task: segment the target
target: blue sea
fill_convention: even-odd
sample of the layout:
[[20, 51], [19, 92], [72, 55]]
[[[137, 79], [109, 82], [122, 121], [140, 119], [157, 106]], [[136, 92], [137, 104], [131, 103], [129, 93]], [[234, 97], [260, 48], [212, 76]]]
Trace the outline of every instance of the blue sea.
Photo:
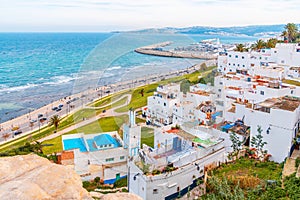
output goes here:
[[159, 57], [139, 54], [133, 51], [135, 48], [165, 41], [174, 41], [173, 46], [181, 46], [186, 45], [206, 39], [214, 38], [218, 37], [222, 43], [234, 43], [254, 41], [258, 38], [248, 37], [236, 37], [209, 35], [188, 35], [166, 34], [150, 34], [108, 33], [0, 33], [0, 122], [6, 121], [74, 93], [98, 86], [136, 78], [150, 74], [172, 71], [172, 70], [185, 68], [200, 62], [202, 60]]

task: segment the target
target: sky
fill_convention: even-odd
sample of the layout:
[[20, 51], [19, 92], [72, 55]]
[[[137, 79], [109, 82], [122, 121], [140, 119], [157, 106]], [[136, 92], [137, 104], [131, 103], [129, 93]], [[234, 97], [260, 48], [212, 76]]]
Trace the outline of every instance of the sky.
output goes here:
[[58, 32], [70, 32], [74, 31], [85, 32], [114, 31], [134, 30], [147, 28], [170, 27], [207, 26], [219, 27], [242, 26], [250, 25], [285, 24], [289, 22], [296, 23], [300, 23], [300, 4], [299, 0], [153, 0], [149, 1], [143, 0], [0, 0], [0, 32], [45, 32], [49, 31]]

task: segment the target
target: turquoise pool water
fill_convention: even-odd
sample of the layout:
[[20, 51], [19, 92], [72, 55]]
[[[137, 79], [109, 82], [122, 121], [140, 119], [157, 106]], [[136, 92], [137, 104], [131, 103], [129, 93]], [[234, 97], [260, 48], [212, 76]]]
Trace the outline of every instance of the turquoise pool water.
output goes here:
[[76, 138], [74, 139], [69, 139], [63, 140], [63, 144], [64, 150], [78, 149], [79, 148], [81, 152], [87, 152], [87, 150], [81, 138]]

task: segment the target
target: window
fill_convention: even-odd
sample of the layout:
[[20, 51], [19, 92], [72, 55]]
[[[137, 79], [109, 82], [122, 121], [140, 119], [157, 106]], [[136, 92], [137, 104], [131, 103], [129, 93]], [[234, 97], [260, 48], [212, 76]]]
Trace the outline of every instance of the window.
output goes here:
[[291, 90], [291, 94], [293, 94], [293, 90]]
[[260, 94], [263, 95], [264, 95], [264, 91], [260, 91]]
[[106, 143], [104, 146], [105, 147], [107, 147]]
[[228, 63], [229, 67], [231, 64], [232, 63]]
[[240, 65], [241, 64], [237, 64], [238, 68]]
[[274, 53], [277, 53], [277, 51], [274, 51]]
[[235, 63], [232, 65], [235, 66]]
[[236, 55], [235, 58], [238, 58], [238, 55]]
[[108, 158], [104, 160], [107, 162], [115, 161], [114, 160], [114, 158]]
[[242, 59], [244, 59], [244, 56], [242, 56]]
[[158, 189], [153, 189], [153, 194], [158, 194]]
[[164, 103], [164, 106], [166, 106], [166, 103]]
[[229, 57], [232, 57], [232, 55], [229, 55]]
[[100, 148], [103, 148], [103, 145], [100, 145]]
[[259, 57], [260, 61], [262, 58], [263, 57]]
[[242, 66], [245, 67], [245, 65]]
[[220, 85], [223, 85], [223, 82], [219, 82]]
[[218, 89], [219, 92], [221, 92], [221, 89]]
[[120, 160], [123, 160], [125, 157], [126, 156], [120, 156]]
[[262, 50], [263, 53], [265, 53], [265, 50]]

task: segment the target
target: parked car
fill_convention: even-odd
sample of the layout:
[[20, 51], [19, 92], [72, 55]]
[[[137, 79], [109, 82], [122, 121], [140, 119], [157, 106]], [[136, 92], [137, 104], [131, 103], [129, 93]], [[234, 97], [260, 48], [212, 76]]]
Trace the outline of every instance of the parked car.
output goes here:
[[17, 135], [22, 133], [22, 131], [20, 130], [16, 130], [18, 131], [14, 131], [14, 135]]
[[31, 118], [30, 123], [34, 123], [38, 121], [36, 119], [32, 119]]
[[57, 107], [62, 108], [64, 106], [61, 104]]
[[43, 117], [43, 114], [38, 114], [38, 118], [39, 118]]
[[58, 109], [58, 107], [53, 107], [52, 110], [54, 111]]
[[57, 108], [56, 110], [57, 112], [63, 110], [61, 108]]

